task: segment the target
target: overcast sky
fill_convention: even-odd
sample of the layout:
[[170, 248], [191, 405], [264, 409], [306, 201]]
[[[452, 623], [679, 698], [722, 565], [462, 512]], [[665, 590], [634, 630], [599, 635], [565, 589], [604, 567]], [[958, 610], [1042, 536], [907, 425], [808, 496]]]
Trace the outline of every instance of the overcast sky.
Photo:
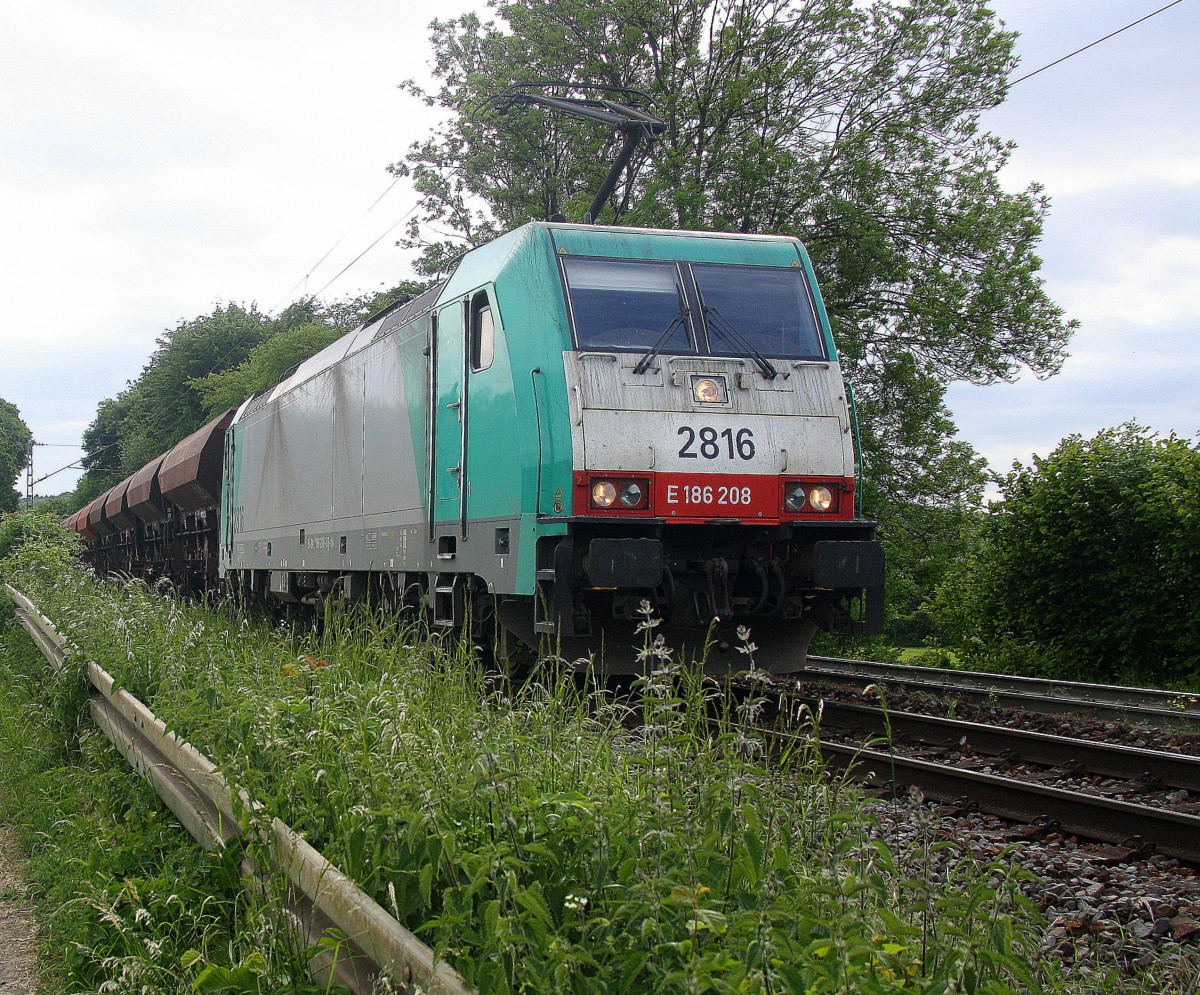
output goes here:
[[[384, 168], [428, 129], [431, 113], [396, 89], [401, 79], [426, 73], [426, 23], [474, 5], [453, 0], [411, 4], [389, 0], [209, 0], [0, 0], [0, 396], [17, 405], [39, 442], [76, 445], [100, 402], [137, 377], [159, 334], [228, 300], [273, 309], [302, 292], [341, 296], [394, 284], [412, 273], [393, 232], [342, 277], [326, 287], [336, 273], [410, 211], [413, 199], [402, 180], [366, 213], [392, 181]], [[1186, 0], [1140, 25], [1015, 86], [1006, 105], [986, 117], [985, 126], [1019, 145], [1003, 178], [1013, 190], [1038, 180], [1054, 200], [1041, 251], [1050, 296], [1083, 323], [1062, 373], [1041, 383], [1028, 376], [1013, 385], [951, 388], [950, 400], [962, 434], [999, 470], [1051, 450], [1061, 438], [1136, 419], [1163, 433], [1197, 434], [1200, 308], [1200, 0]], [[992, 6], [1020, 34], [1021, 76], [1163, 6], [1169, 0], [999, 0]], [[34, 455], [38, 477], [77, 459], [78, 450], [45, 447]], [[37, 493], [57, 493], [75, 484], [69, 471], [38, 484]], [[340, 237], [341, 243], [319, 267], [313, 266]]]
[[[987, 128], [1019, 145], [1002, 177], [1011, 189], [1039, 181], [1053, 200], [1042, 244], [1043, 271], [1051, 297], [1081, 323], [1062, 373], [1040, 382], [1028, 374], [1013, 385], [952, 386], [949, 397], [961, 434], [1001, 472], [1034, 454], [1047, 455], [1068, 434], [1088, 435], [1132, 419], [1165, 435], [1170, 432], [1194, 439], [1200, 426], [1200, 148], [1200, 2], [1185, 0], [1129, 30], [1013, 86], [1005, 104], [984, 118]], [[1018, 30], [1019, 78], [1167, 4], [1169, 0], [1002, 0], [992, 4], [1011, 29]]]

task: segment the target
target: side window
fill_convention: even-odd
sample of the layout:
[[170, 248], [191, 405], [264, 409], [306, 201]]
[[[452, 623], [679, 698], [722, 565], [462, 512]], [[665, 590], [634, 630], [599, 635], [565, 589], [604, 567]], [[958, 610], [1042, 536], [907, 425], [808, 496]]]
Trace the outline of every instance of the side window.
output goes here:
[[486, 293], [479, 293], [473, 298], [471, 308], [470, 345], [470, 360], [472, 372], [477, 372], [488, 369], [492, 365], [494, 356], [494, 323], [492, 311]]

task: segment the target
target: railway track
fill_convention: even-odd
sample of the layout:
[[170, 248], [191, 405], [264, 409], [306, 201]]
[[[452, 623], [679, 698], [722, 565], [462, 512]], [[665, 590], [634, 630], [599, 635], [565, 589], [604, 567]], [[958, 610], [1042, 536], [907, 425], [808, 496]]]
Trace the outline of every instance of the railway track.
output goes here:
[[[949, 804], [971, 803], [982, 811], [1020, 823], [1035, 823], [1086, 839], [1125, 845], [1134, 851], [1148, 849], [1200, 867], [1200, 757], [1037, 732], [993, 724], [889, 710], [881, 706], [841, 702], [781, 692], [767, 692], [778, 716], [795, 716], [803, 704], [811, 715], [819, 715], [820, 750], [827, 766], [899, 795], [915, 787], [928, 799]], [[770, 733], [780, 741], [797, 745], [813, 733], [783, 729]]]
[[1200, 816], [1067, 789], [1019, 778], [960, 768], [899, 754], [826, 743], [821, 748], [827, 763], [844, 770], [852, 769], [856, 777], [870, 776], [876, 783], [889, 783], [898, 791], [911, 787], [918, 788], [926, 798], [950, 804], [968, 801], [979, 806], [982, 811], [1024, 824], [1036, 823], [1087, 839], [1128, 846], [1132, 850], [1149, 849], [1200, 866]]
[[1175, 729], [1200, 731], [1200, 694], [1041, 679], [979, 672], [908, 666], [878, 662], [810, 656], [800, 679], [832, 681], [864, 687], [870, 684], [992, 706], [1044, 714], [1086, 714], [1099, 718]]
[[821, 705], [813, 698], [799, 698], [811, 708], [822, 707], [824, 728], [861, 733], [877, 740], [890, 735], [899, 743], [912, 747], [929, 747], [938, 752], [953, 751], [1003, 759], [1040, 767], [1087, 773], [1185, 790], [1200, 795], [1200, 757], [1013, 728], [1000, 725], [903, 712], [885, 712], [882, 708], [826, 701]]

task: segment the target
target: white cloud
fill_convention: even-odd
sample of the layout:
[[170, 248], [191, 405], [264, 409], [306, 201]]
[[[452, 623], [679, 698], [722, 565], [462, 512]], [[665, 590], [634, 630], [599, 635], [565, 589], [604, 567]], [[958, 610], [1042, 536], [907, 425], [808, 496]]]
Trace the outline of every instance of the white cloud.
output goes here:
[[[1060, 286], [1060, 296], [1068, 312], [1086, 324], [1121, 322], [1125, 327], [1149, 328], [1190, 324], [1200, 329], [1200, 236], [1180, 235], [1154, 238], [1145, 234], [1137, 238], [1114, 238], [1111, 250], [1099, 262], [1092, 280], [1065, 283]], [[1126, 348], [1130, 345], [1130, 336], [1124, 335]]]
[[1041, 184], [1054, 200], [1105, 193], [1144, 192], [1147, 187], [1161, 187], [1164, 195], [1169, 195], [1170, 188], [1186, 188], [1200, 186], [1200, 148], [1192, 155], [1133, 154], [1125, 148], [1111, 155], [1080, 162], [1077, 149], [1067, 146], [1059, 146], [1040, 154], [1018, 153], [1016, 159], [1000, 174], [1008, 189], [1021, 189], [1034, 182]]

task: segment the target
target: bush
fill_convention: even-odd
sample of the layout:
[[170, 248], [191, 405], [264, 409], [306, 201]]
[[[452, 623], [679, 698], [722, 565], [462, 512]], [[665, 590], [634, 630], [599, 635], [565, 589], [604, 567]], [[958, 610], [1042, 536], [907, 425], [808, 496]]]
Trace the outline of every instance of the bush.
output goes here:
[[1069, 436], [1048, 458], [1035, 458], [1032, 468], [1017, 464], [1002, 482], [1003, 501], [993, 506], [973, 549], [939, 589], [932, 612], [965, 660], [1001, 653], [1019, 669], [1044, 671], [1096, 681], [1188, 684], [1200, 679], [1200, 510], [1200, 449], [1173, 435], [1163, 439], [1132, 423], [1102, 432], [1090, 440]]
[[6, 571], [20, 568], [27, 564], [38, 563], [51, 570], [62, 567], [77, 560], [83, 549], [79, 536], [65, 528], [54, 516], [36, 511], [6, 515], [0, 518], [0, 567]]

